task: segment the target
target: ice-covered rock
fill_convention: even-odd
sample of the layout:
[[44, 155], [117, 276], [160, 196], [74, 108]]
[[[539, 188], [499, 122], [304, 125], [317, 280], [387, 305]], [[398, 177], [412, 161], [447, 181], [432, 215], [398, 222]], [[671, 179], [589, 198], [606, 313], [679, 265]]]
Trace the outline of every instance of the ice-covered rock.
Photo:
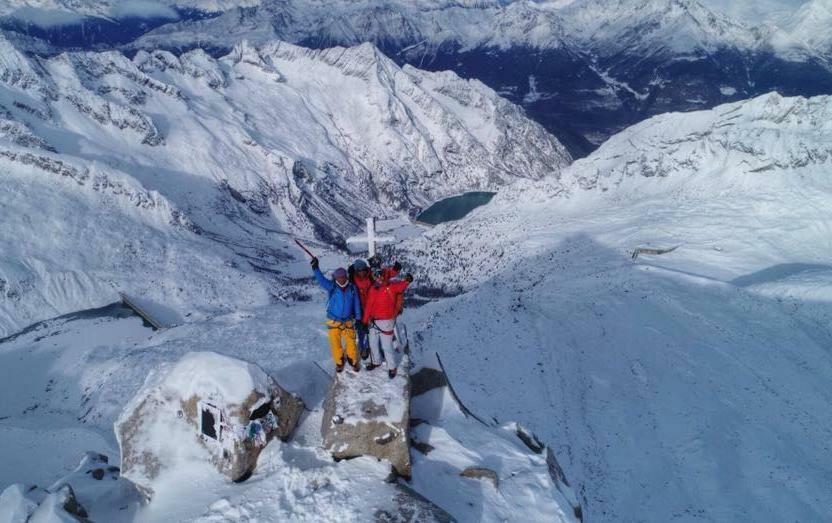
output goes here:
[[284, 390], [257, 365], [212, 352], [187, 353], [179, 362], [165, 365], [150, 374], [142, 388], [125, 408], [115, 425], [122, 456], [122, 475], [135, 483], [146, 497], [152, 497], [154, 481], [168, 470], [210, 461], [222, 474], [235, 481], [246, 480], [255, 468], [258, 456], [263, 447], [275, 437], [286, 440], [296, 426], [303, 408], [300, 398]]
[[79, 503], [71, 486], [66, 485], [59, 490], [49, 494], [41, 504], [35, 511], [29, 521], [31, 523], [53, 523], [56, 521], [65, 521], [73, 523], [77, 521], [86, 522], [88, 514], [85, 508]]
[[79, 503], [71, 486], [65, 484], [63, 487], [47, 494], [28, 519], [28, 523], [55, 523], [57, 522], [66, 523], [89, 522], [88, 514], [85, 508]]
[[36, 486], [26, 486], [18, 483], [9, 486], [0, 495], [0, 523], [51, 523], [62, 522], [73, 523], [89, 521], [87, 511], [77, 499], [73, 488], [67, 484], [47, 491]]
[[26, 486], [18, 482], [7, 487], [0, 495], [0, 523], [25, 523], [31, 516], [46, 496], [46, 492], [34, 486]]
[[400, 372], [395, 379], [388, 379], [387, 372], [380, 368], [373, 371], [364, 371], [357, 374], [349, 371], [336, 375], [325, 401], [322, 428], [323, 445], [337, 460], [361, 456], [372, 456], [389, 461], [398, 475], [411, 477], [411, 460], [409, 450], [409, 431], [411, 382], [407, 372]]
[[392, 512], [387, 509], [378, 509], [374, 515], [376, 521], [381, 522], [415, 521], [422, 522], [450, 523], [456, 521], [450, 514], [408, 486], [401, 484], [395, 484], [396, 492], [394, 499], [398, 512]]

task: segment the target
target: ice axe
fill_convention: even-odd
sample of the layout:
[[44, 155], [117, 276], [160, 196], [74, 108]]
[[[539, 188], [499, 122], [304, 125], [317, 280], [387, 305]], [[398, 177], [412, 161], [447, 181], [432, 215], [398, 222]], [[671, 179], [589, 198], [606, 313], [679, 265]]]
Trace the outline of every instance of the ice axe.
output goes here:
[[313, 259], [317, 258], [316, 257], [313, 253], [302, 244], [299, 240], [295, 239], [294, 238], [295, 243], [307, 254]]

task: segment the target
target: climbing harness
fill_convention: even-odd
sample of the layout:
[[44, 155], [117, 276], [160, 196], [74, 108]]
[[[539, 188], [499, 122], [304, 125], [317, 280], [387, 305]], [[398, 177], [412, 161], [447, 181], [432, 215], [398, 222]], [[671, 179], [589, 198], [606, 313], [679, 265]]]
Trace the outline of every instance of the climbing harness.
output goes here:
[[354, 325], [352, 320], [342, 321], [331, 320], [327, 320], [326, 323], [329, 329], [350, 330], [354, 330]]
[[381, 329], [375, 322], [375, 320], [372, 320], [370, 327], [378, 331], [382, 334], [389, 336], [391, 336], [395, 334], [395, 323], [394, 321], [393, 329], [389, 330], [389, 331]]

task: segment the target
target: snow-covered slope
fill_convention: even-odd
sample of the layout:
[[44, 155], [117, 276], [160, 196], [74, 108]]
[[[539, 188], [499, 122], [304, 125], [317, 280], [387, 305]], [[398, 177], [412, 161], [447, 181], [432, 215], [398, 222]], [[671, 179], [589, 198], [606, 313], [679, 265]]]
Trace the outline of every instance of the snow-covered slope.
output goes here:
[[[426, 268], [418, 277], [453, 291], [458, 284], [470, 291], [454, 299], [418, 310], [425, 323], [419, 346], [438, 351], [457, 373], [455, 387], [473, 409], [487, 416], [527, 419], [535, 431], [558, 444], [568, 476], [585, 489], [585, 510], [592, 521], [648, 520], [667, 521], [700, 518], [717, 521], [823, 520], [832, 501], [832, 463], [829, 454], [832, 359], [832, 265], [832, 186], [828, 174], [832, 160], [832, 97], [784, 98], [774, 94], [708, 111], [658, 116], [614, 136], [591, 156], [573, 163], [558, 181], [513, 185], [462, 221], [435, 227], [398, 256], [422, 260]], [[663, 255], [631, 254], [639, 247], [676, 250]]]
[[645, 56], [663, 54], [677, 58], [697, 52], [713, 52], [725, 47], [744, 49], [754, 49], [760, 44], [758, 35], [748, 27], [717, 12], [711, 11], [695, 0], [637, 0], [590, 0], [574, 3], [563, 10], [571, 40], [580, 41], [582, 47], [604, 57], [621, 53]]
[[520, 110], [477, 81], [464, 80], [451, 73], [434, 74], [395, 65], [371, 45], [315, 51], [276, 41], [256, 49], [242, 43], [221, 60], [196, 50], [178, 57], [166, 52], [139, 52], [132, 60], [117, 52], [63, 54], [46, 60], [27, 57], [0, 37], [0, 151], [5, 189], [0, 197], [4, 219], [0, 245], [0, 333], [9, 333], [37, 320], [109, 302], [120, 288], [192, 307], [260, 303], [288, 294], [292, 276], [281, 269], [295, 250], [287, 242], [289, 232], [340, 244], [370, 216], [388, 217], [414, 212], [437, 198], [473, 189], [495, 188], [514, 179], [555, 173], [571, 159], [562, 146]]
[[792, 14], [780, 17], [771, 24], [771, 45], [781, 53], [797, 61], [804, 60], [807, 56], [820, 55], [828, 58], [832, 49], [832, 3], [827, 0], [810, 0], [804, 4]]
[[[320, 428], [324, 409], [322, 405], [331, 378], [322, 369], [331, 369], [331, 360], [320, 321], [321, 302], [283, 304], [238, 311], [154, 333], [126, 308], [116, 305], [46, 321], [12, 338], [0, 341], [0, 390], [5, 400], [0, 408], [0, 492], [13, 483], [32, 485], [71, 484], [93, 521], [377, 521], [445, 521], [417, 511], [407, 484], [386, 481], [391, 465], [366, 456], [337, 463], [322, 446]], [[118, 446], [111, 426], [150, 372], [196, 349], [213, 351], [258, 363], [286, 389], [302, 395], [306, 408], [290, 442], [272, 441], [261, 454], [254, 475], [243, 483], [232, 483], [217, 473], [210, 463], [193, 461], [160, 477], [152, 502], [144, 505], [134, 486], [125, 479], [94, 481], [85, 468], [73, 472], [85, 451], [92, 450], [109, 456], [111, 465], [118, 466]], [[436, 389], [413, 400], [413, 417], [420, 419], [412, 434], [420, 442], [419, 451], [414, 447], [413, 489], [444, 509], [459, 521], [503, 521], [507, 520], [575, 522], [568, 499], [564, 497], [549, 472], [546, 455], [533, 452], [516, 436], [516, 426], [485, 427], [463, 415], [446, 390]], [[487, 467], [498, 475], [499, 488], [488, 479], [460, 477], [461, 471], [470, 466]], [[214, 368], [210, 371], [233, 374], [234, 368]], [[0, 519], [9, 508], [0, 497]], [[199, 368], [186, 376], [199, 376]]]

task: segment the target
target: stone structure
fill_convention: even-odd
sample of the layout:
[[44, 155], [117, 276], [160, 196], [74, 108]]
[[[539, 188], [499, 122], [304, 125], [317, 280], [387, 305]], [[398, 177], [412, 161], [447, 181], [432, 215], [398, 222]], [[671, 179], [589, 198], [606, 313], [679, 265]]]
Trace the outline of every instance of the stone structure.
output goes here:
[[400, 371], [396, 378], [390, 380], [383, 368], [355, 373], [348, 371], [336, 375], [325, 401], [322, 428], [323, 445], [337, 460], [361, 456], [372, 456], [389, 461], [398, 475], [409, 478], [411, 474], [411, 462], [409, 450], [409, 429], [411, 384], [405, 360], [400, 367]]
[[153, 483], [163, 470], [186, 466], [190, 460], [209, 460], [219, 471], [233, 481], [242, 481], [248, 478], [255, 468], [260, 451], [273, 438], [287, 439], [296, 426], [303, 408], [303, 401], [283, 389], [258, 366], [216, 353], [188, 353], [176, 364], [168, 364], [151, 374], [142, 388], [124, 409], [115, 426], [122, 456], [121, 475], [132, 481], [149, 500], [153, 493]]

